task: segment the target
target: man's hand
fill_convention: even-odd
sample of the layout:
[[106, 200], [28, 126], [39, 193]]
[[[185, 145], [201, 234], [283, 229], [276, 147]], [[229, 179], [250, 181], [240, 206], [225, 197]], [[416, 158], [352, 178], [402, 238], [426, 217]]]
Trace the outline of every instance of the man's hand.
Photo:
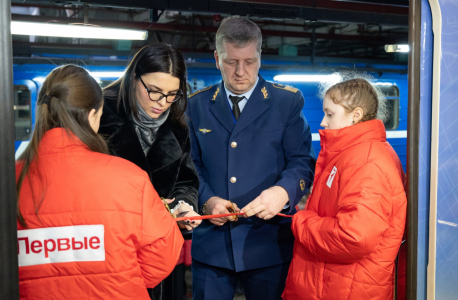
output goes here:
[[[214, 196], [216, 197], [211, 197], [206, 203], [206, 214], [212, 215], [219, 214], [226, 214], [231, 213], [227, 210], [232, 208], [231, 202], [227, 200]], [[231, 217], [215, 218], [209, 219], [210, 222], [215, 225], [220, 226], [224, 225], [227, 221], [232, 221], [236, 220], [236, 216], [229, 216]], [[236, 212], [240, 212], [240, 210], [235, 203], [233, 203]]]
[[283, 209], [286, 204], [289, 200], [288, 194], [284, 188], [280, 186], [275, 186], [263, 191], [260, 195], [242, 209], [245, 214], [244, 217], [250, 217], [254, 215], [262, 219], [267, 220], [273, 217]]

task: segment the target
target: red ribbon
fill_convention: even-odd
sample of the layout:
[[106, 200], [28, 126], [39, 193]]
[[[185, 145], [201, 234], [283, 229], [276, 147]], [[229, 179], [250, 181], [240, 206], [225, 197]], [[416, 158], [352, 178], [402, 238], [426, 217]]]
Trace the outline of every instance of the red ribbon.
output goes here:
[[[193, 220], [201, 220], [208, 219], [225, 217], [232, 216], [240, 216], [245, 214], [243, 213], [230, 213], [228, 214], [209, 215], [195, 216], [189, 217], [185, 217], [175, 218], [174, 220], [178, 222], [178, 221]], [[278, 213], [277, 216], [286, 217], [292, 218], [294, 216], [290, 215], [287, 215]]]
[[289, 215], [278, 213], [277, 216], [285, 217], [292, 218], [293, 216], [294, 215]]

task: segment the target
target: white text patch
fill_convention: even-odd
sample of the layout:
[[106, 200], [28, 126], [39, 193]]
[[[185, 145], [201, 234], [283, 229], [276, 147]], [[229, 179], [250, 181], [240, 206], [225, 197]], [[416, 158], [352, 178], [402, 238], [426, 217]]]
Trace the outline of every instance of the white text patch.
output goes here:
[[331, 188], [334, 178], [337, 172], [337, 168], [334, 166], [328, 178], [327, 182], [327, 186], [330, 188]]
[[80, 225], [78, 226], [55, 227], [25, 230], [18, 230], [18, 254], [19, 266], [27, 266], [54, 263], [92, 261], [105, 261], [104, 234], [104, 225]]

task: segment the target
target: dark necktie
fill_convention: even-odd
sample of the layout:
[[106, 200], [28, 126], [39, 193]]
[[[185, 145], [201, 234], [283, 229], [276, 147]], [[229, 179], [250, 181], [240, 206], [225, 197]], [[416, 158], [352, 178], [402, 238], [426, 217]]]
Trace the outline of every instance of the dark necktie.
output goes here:
[[235, 118], [237, 121], [241, 113], [240, 110], [238, 103], [243, 99], [245, 98], [244, 96], [240, 97], [231, 95], [229, 97], [231, 101], [233, 104], [232, 110]]

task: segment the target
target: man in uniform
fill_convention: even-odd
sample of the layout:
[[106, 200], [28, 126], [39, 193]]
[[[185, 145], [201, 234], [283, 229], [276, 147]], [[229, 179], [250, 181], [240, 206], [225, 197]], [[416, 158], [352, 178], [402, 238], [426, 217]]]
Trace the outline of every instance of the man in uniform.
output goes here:
[[194, 230], [192, 250], [193, 264], [193, 295], [195, 300], [232, 300], [238, 281], [242, 283], [247, 299], [281, 299], [289, 265], [292, 257], [294, 239], [291, 229], [291, 218], [276, 216], [279, 212], [294, 215], [296, 205], [309, 188], [313, 179], [315, 161], [310, 128], [302, 113], [304, 99], [301, 92], [294, 88], [265, 81], [259, 74], [262, 38], [260, 30], [255, 23], [245, 18], [234, 16], [225, 19], [217, 31], [215, 56], [217, 68], [221, 71], [223, 81], [216, 85], [205, 88], [190, 95], [187, 111], [188, 116], [193, 160], [200, 178], [199, 207], [203, 214], [227, 214], [231, 208], [241, 207], [246, 216], [236, 220], [232, 217], [206, 220]]

